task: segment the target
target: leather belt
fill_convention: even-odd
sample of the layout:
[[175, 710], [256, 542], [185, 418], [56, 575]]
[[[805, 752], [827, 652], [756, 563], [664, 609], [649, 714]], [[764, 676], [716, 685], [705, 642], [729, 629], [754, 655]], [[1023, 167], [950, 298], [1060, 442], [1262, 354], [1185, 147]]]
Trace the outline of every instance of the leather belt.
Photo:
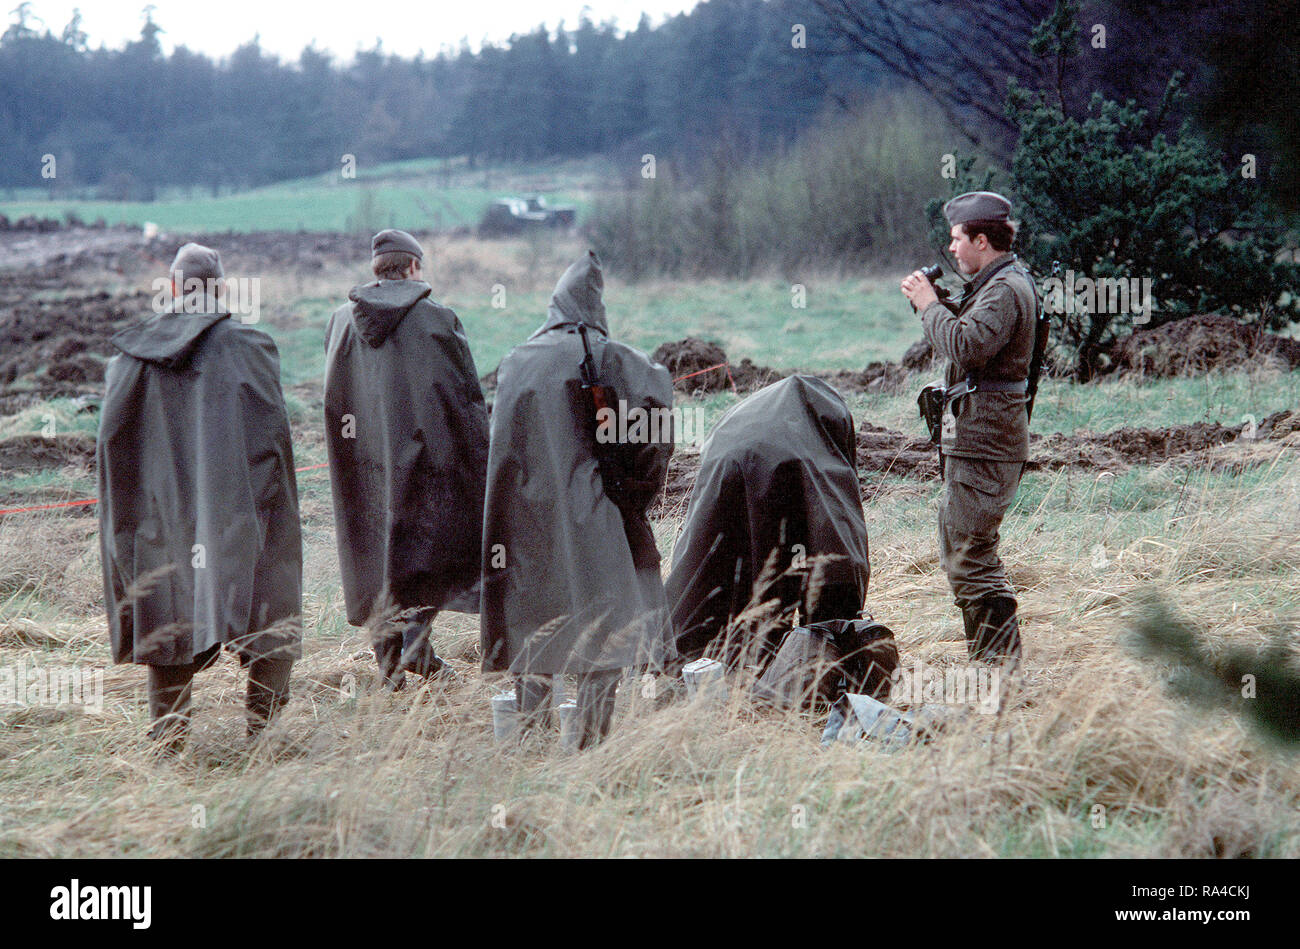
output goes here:
[[1006, 392], [1022, 394], [1027, 394], [1028, 386], [1028, 381], [1024, 379], [1016, 380], [979, 379], [973, 375], [969, 375], [945, 392], [945, 403], [952, 400], [977, 391], [998, 392]]

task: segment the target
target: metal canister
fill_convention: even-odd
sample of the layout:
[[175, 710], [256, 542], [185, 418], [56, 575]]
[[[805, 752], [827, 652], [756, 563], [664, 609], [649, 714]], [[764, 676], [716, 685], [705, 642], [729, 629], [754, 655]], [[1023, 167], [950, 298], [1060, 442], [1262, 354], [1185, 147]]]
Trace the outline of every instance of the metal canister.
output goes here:
[[517, 736], [519, 715], [515, 690], [511, 690], [494, 696], [491, 700], [494, 738], [500, 742], [508, 741]]
[[555, 707], [555, 712], [559, 722], [561, 750], [567, 752], [578, 750], [581, 733], [581, 721], [576, 701], [568, 700]]
[[719, 701], [726, 695], [725, 667], [717, 660], [702, 658], [686, 664], [681, 670], [686, 685], [688, 697], [693, 698], [700, 696]]

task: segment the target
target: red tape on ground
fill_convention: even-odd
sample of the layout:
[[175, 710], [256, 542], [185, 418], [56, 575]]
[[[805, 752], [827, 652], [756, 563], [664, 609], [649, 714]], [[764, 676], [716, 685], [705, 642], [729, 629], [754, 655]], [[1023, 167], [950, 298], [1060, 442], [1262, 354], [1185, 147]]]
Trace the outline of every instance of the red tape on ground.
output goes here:
[[724, 362], [713, 366], [677, 377], [673, 380], [674, 382], [680, 381], [721, 368], [725, 369], [727, 373], [728, 379], [734, 392], [739, 393], [730, 370], [729, 363]]

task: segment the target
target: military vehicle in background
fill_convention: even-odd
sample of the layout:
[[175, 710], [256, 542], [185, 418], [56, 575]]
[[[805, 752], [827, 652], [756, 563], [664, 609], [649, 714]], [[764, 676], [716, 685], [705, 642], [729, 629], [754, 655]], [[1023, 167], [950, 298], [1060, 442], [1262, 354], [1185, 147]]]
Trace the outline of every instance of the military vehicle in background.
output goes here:
[[478, 231], [481, 236], [500, 236], [517, 234], [536, 229], [557, 228], [570, 228], [576, 223], [576, 208], [570, 205], [549, 206], [541, 195], [532, 194], [521, 197], [505, 197], [492, 201], [480, 222]]

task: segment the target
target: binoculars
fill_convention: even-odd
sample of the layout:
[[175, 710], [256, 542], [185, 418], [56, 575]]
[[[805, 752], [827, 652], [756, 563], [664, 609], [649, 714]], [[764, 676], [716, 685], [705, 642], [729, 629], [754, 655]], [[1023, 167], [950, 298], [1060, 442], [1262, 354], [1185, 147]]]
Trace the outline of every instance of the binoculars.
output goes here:
[[950, 297], [950, 293], [947, 289], [937, 286], [935, 282], [937, 279], [943, 276], [943, 269], [938, 265], [930, 265], [920, 269], [920, 272], [934, 287], [937, 297], [942, 300], [946, 300]]

